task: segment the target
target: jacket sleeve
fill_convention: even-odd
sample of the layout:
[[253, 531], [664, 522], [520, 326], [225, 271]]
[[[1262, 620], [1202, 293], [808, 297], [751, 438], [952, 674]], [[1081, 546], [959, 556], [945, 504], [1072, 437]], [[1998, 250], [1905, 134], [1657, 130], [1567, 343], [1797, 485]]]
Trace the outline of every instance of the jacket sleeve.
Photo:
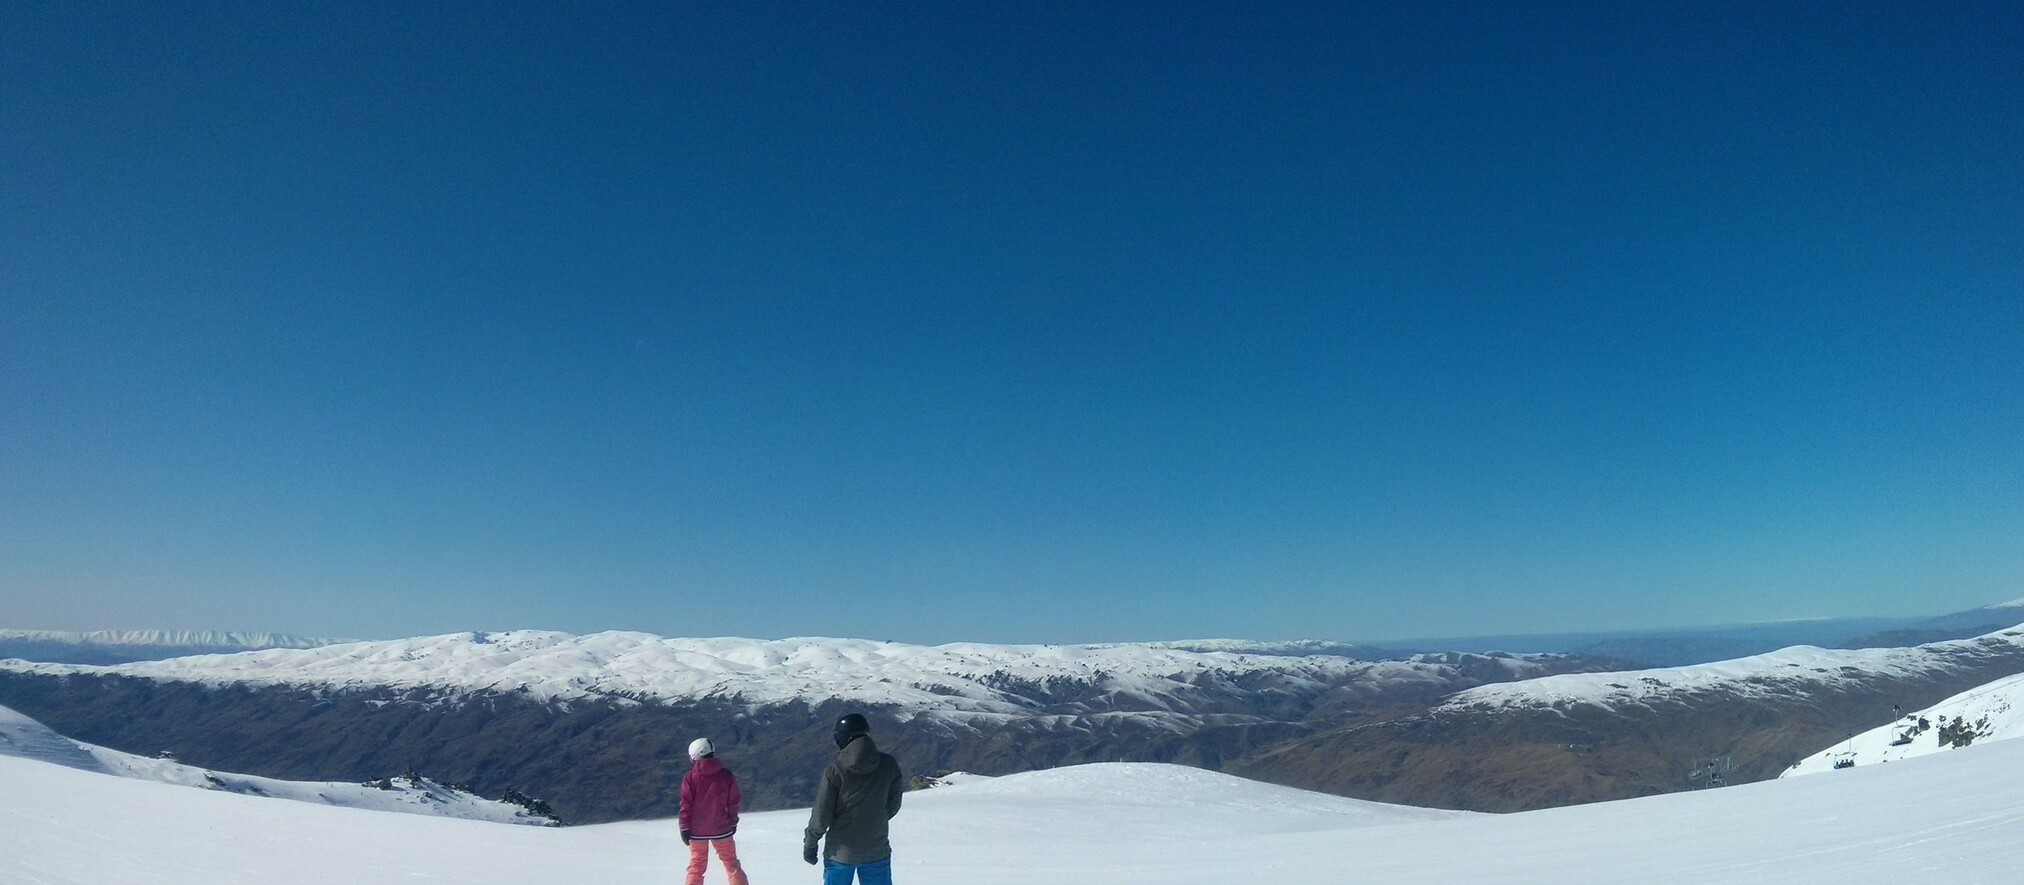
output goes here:
[[729, 782], [729, 788], [726, 802], [728, 822], [734, 832], [737, 827], [742, 800], [741, 792], [737, 781], [734, 776]]
[[694, 798], [693, 777], [686, 774], [681, 783], [679, 800], [678, 825], [681, 830], [691, 830], [692, 807]]
[[886, 804], [886, 815], [888, 819], [896, 816], [901, 807], [906, 781], [902, 771], [895, 758], [892, 763], [892, 777]]
[[822, 837], [834, 822], [836, 798], [839, 787], [839, 775], [834, 765], [824, 771], [824, 773], [817, 792], [808, 827], [805, 833], [805, 841], [811, 842]]

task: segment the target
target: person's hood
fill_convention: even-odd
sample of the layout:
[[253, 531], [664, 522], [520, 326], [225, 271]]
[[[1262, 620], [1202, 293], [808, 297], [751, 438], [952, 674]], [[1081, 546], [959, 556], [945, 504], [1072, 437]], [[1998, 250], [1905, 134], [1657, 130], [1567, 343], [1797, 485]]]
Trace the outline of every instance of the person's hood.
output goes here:
[[838, 753], [838, 761], [842, 769], [847, 772], [860, 775], [867, 775], [876, 771], [879, 766], [881, 754], [869, 735], [859, 735], [851, 739]]
[[723, 770], [722, 764], [713, 755], [695, 760], [693, 768], [699, 777], [711, 777]]

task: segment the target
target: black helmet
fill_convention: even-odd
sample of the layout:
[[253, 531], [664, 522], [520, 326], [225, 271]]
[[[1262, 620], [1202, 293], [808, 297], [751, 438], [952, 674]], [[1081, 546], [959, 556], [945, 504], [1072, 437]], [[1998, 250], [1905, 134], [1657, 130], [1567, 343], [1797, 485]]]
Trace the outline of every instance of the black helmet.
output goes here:
[[838, 720], [833, 731], [834, 740], [839, 748], [846, 746], [851, 739], [869, 733], [869, 724], [863, 715], [854, 712], [845, 715]]

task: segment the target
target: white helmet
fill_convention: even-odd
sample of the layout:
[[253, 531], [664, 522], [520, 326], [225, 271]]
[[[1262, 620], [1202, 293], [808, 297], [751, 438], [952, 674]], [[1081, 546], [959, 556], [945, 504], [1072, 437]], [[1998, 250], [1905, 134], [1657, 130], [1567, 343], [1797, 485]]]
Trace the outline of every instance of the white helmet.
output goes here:
[[688, 748], [688, 755], [692, 761], [714, 754], [714, 746], [708, 738], [698, 738], [691, 743]]

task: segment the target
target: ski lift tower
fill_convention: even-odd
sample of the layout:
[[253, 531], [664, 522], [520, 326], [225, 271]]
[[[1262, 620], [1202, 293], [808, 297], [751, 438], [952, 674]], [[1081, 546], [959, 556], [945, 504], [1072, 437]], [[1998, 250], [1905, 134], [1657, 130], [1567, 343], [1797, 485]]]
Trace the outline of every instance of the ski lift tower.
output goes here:
[[1705, 765], [1697, 765], [1688, 778], [1691, 789], [1708, 789], [1726, 786], [1734, 768], [1732, 755], [1712, 756]]

